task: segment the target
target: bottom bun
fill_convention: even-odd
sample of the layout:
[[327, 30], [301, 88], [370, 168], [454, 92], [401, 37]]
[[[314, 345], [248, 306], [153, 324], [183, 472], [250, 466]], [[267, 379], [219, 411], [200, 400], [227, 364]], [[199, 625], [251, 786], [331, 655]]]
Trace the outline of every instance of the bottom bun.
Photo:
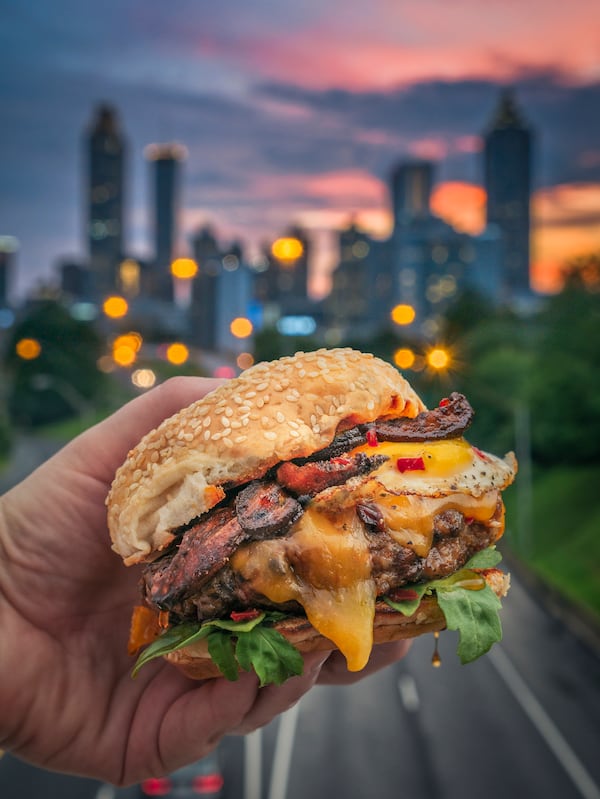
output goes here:
[[[417, 637], [425, 633], [438, 632], [446, 628], [446, 620], [434, 596], [425, 596], [412, 616], [406, 616], [392, 608], [383, 601], [377, 601], [373, 630], [373, 644], [378, 644]], [[199, 680], [208, 679], [222, 676], [220, 671], [209, 655], [206, 639], [165, 655], [165, 659], [176, 666], [189, 678]], [[317, 651], [335, 651], [337, 648], [333, 642], [319, 633], [305, 617], [289, 617], [274, 624], [273, 627], [279, 632], [302, 653]], [[508, 575], [496, 569], [490, 569], [482, 573], [490, 587], [500, 598], [506, 595], [510, 580]]]

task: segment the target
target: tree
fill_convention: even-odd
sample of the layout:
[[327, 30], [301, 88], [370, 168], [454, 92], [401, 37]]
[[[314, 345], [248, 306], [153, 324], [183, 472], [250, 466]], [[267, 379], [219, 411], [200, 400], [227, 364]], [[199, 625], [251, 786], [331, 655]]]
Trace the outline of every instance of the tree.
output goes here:
[[[54, 301], [44, 300], [31, 307], [15, 327], [5, 357], [5, 365], [10, 378], [7, 403], [9, 415], [14, 422], [23, 426], [35, 426], [71, 417], [84, 412], [105, 394], [107, 377], [97, 369], [97, 361], [103, 350], [103, 341], [91, 324], [75, 320], [62, 305]], [[37, 342], [40, 351], [33, 357], [35, 350], [25, 357], [19, 354], [17, 345], [24, 340]]]

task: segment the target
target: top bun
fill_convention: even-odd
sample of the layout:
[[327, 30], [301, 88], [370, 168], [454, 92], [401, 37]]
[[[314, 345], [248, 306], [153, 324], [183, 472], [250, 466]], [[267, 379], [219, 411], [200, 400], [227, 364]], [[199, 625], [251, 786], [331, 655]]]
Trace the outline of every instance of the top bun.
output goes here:
[[108, 523], [114, 549], [128, 565], [152, 559], [173, 540], [175, 530], [211, 508], [224, 497], [223, 484], [239, 484], [259, 477], [278, 462], [307, 456], [327, 446], [339, 431], [381, 417], [414, 417], [426, 407], [395, 367], [371, 355], [345, 348], [301, 353], [274, 361], [259, 363], [164, 421], [140, 441], [117, 472], [107, 499]]

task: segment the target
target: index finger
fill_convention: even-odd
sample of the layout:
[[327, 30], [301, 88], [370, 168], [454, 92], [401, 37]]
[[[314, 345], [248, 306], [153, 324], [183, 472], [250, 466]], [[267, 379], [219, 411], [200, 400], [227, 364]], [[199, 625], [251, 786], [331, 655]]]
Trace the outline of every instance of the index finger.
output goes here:
[[[129, 402], [109, 417], [83, 433], [68, 446], [68, 456], [85, 461], [88, 472], [93, 464], [94, 475], [106, 482], [111, 481], [117, 468], [123, 463], [128, 453], [140, 440], [143, 436], [159, 425], [162, 421], [188, 405], [205, 396], [225, 381], [211, 378], [181, 376], [170, 379], [143, 395]], [[93, 463], [89, 462], [92, 455]]]

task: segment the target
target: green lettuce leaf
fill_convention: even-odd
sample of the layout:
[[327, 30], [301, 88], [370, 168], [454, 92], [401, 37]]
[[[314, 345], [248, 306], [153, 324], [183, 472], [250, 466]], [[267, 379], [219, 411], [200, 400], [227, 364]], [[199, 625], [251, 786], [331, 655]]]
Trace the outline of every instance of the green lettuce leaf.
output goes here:
[[387, 604], [404, 615], [412, 615], [417, 609], [423, 596], [435, 593], [440, 608], [445, 615], [447, 629], [459, 631], [458, 656], [463, 664], [471, 662], [487, 652], [494, 643], [502, 639], [502, 631], [499, 613], [501, 606], [500, 600], [487, 584], [479, 590], [470, 590], [460, 584], [470, 580], [477, 580], [479, 576], [472, 570], [494, 568], [502, 559], [501, 554], [492, 546], [475, 554], [462, 569], [446, 578], [405, 586], [417, 593], [417, 598], [408, 600], [396, 601], [386, 598]]
[[238, 679], [239, 667], [248, 671], [254, 670], [258, 676], [262, 686], [271, 683], [281, 684], [290, 677], [301, 674], [303, 669], [303, 659], [297, 649], [282, 635], [269, 625], [285, 617], [280, 613], [261, 613], [255, 618], [242, 622], [225, 619], [206, 622], [200, 625], [192, 622], [180, 624], [164, 632], [141, 653], [134, 666], [132, 676], [136, 676], [142, 666], [154, 659], [206, 638], [210, 656], [224, 676], [232, 682]]
[[436, 590], [438, 603], [446, 619], [447, 629], [459, 631], [459, 641], [457, 652], [463, 664], [471, 662], [487, 652], [494, 643], [502, 640], [502, 631], [499, 613], [501, 602], [492, 589], [486, 584], [482, 590], [469, 590], [462, 588]]

